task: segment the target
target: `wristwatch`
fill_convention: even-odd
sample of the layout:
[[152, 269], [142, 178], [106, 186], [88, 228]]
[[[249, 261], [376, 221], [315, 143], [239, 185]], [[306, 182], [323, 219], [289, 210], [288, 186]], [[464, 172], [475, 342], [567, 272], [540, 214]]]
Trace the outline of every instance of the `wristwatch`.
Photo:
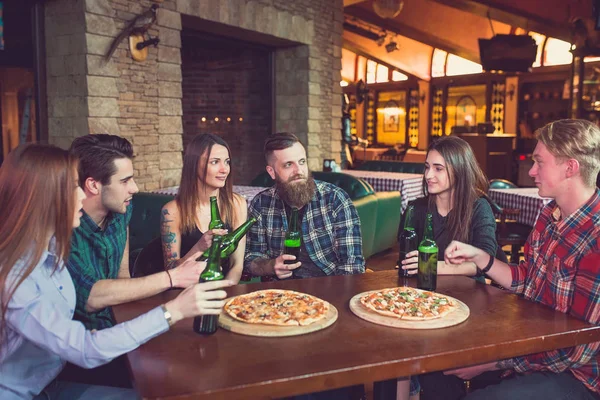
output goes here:
[[164, 304], [160, 304], [162, 305], [160, 306], [163, 312], [164, 316], [164, 317], [168, 323], [169, 327], [170, 327], [173, 325], [172, 316], [170, 312], [170, 310], [169, 312]]

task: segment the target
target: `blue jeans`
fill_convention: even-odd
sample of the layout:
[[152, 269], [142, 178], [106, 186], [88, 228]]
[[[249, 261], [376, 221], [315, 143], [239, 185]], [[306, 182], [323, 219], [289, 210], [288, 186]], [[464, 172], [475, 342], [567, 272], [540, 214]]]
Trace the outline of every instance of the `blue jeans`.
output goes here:
[[140, 398], [133, 389], [129, 389], [103, 386], [98, 386], [62, 381], [53, 381], [33, 400], [84, 400], [88, 399], [101, 400], [136, 400]]
[[475, 391], [466, 396], [463, 400], [485, 400], [508, 399], [531, 400], [599, 400], [600, 396], [586, 388], [583, 383], [577, 380], [570, 372], [566, 371], [560, 374], [549, 372], [536, 372], [529, 375], [518, 375], [514, 378], [502, 381], [500, 384], [489, 386], [483, 389]]

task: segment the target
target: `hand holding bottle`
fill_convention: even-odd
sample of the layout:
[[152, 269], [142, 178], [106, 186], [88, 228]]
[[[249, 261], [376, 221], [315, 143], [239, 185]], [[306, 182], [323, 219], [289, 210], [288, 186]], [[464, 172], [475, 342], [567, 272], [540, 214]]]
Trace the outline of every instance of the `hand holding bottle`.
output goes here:
[[404, 259], [399, 266], [401, 268], [409, 275], [413, 275], [417, 274], [418, 270], [418, 250], [414, 250], [407, 253]]
[[183, 319], [203, 315], [219, 315], [225, 303], [224, 299], [228, 296], [225, 290], [216, 290], [232, 286], [234, 282], [227, 280], [216, 281], [199, 283], [189, 287], [183, 291], [174, 299], [165, 304], [166, 309], [171, 313], [173, 323]]
[[175, 268], [168, 271], [172, 282], [172, 286], [176, 288], [186, 288], [197, 283], [198, 282], [198, 278], [202, 272], [206, 267], [206, 261], [196, 261], [194, 257], [188, 258]]
[[206, 231], [194, 246], [191, 250], [197, 252], [203, 253], [211, 247], [213, 237], [216, 235], [222, 236], [227, 234], [229, 230], [223, 229], [211, 229]]
[[[282, 279], [286, 279], [292, 277], [293, 271], [301, 266], [301, 262], [295, 262], [296, 257], [294, 255], [286, 254], [282, 254], [274, 260], [274, 271], [277, 278]], [[286, 264], [286, 261], [291, 263]]]

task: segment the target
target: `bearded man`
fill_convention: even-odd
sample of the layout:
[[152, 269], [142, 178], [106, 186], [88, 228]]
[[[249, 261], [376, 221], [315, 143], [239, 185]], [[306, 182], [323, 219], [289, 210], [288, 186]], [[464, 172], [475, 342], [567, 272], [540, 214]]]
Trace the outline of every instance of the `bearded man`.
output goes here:
[[[267, 164], [266, 170], [275, 181], [274, 186], [259, 193], [252, 201], [249, 207], [249, 215], [257, 218], [258, 222], [253, 225], [248, 234], [244, 267], [252, 275], [267, 277], [274, 276], [279, 279], [296, 278], [303, 278], [361, 273], [365, 272], [365, 263], [362, 251], [362, 241], [359, 218], [356, 209], [346, 192], [334, 185], [313, 179], [307, 165], [306, 150], [295, 135], [288, 133], [280, 133], [272, 136], [265, 142], [264, 151]], [[301, 249], [298, 257], [284, 253], [284, 241], [292, 208], [298, 208], [302, 235]], [[285, 264], [285, 260], [296, 261], [290, 264]]]

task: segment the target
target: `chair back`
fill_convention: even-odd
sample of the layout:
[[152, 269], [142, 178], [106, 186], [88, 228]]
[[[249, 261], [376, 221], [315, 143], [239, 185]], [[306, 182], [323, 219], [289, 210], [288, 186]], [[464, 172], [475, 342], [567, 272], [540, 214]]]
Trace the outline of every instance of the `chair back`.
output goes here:
[[510, 181], [503, 179], [491, 179], [489, 183], [489, 188], [492, 189], [511, 189], [519, 187]]

